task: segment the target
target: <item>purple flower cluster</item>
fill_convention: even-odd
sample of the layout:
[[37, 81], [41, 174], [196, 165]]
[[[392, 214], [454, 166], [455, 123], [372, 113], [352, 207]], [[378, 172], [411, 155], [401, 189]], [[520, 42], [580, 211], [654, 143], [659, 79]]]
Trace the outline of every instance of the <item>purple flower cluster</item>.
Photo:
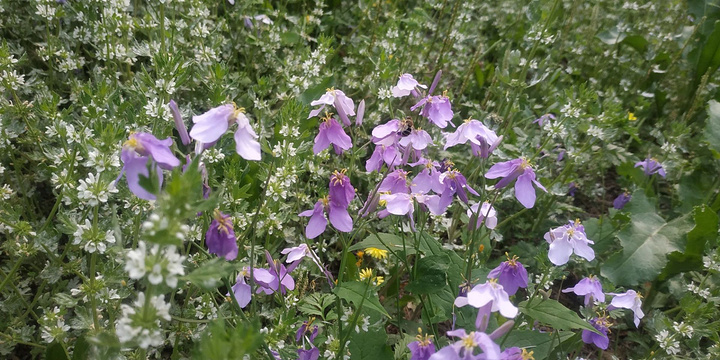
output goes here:
[[329, 189], [329, 196], [321, 199], [316, 203], [313, 209], [302, 212], [298, 216], [310, 217], [305, 233], [307, 238], [311, 239], [317, 237], [325, 231], [328, 221], [323, 214], [328, 213], [329, 222], [338, 230], [344, 232], [350, 232], [353, 227], [353, 221], [349, 214], [347, 209], [355, 194], [355, 190], [350, 182], [350, 179], [345, 175], [346, 171], [335, 171], [330, 178]]

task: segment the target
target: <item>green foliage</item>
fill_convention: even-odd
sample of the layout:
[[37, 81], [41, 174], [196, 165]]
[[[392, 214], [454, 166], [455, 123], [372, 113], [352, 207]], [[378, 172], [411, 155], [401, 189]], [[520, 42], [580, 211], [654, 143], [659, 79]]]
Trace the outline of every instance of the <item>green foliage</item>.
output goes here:
[[388, 317], [390, 316], [380, 303], [376, 295], [368, 281], [363, 282], [357, 281], [346, 281], [334, 289], [334, 293], [340, 298], [354, 304], [358, 312], [364, 308], [372, 310]]
[[520, 312], [541, 323], [546, 324], [557, 330], [562, 330], [583, 329], [598, 332], [588, 322], [582, 319], [573, 311], [553, 299], [535, 298], [521, 302], [518, 306]]
[[259, 331], [259, 326], [251, 322], [239, 322], [234, 327], [226, 325], [225, 320], [217, 320], [212, 322], [208, 325], [208, 329], [197, 344], [194, 350], [194, 356], [198, 358], [205, 358], [223, 360], [238, 360], [243, 359], [246, 355], [257, 356], [256, 351], [261, 347], [263, 335]]

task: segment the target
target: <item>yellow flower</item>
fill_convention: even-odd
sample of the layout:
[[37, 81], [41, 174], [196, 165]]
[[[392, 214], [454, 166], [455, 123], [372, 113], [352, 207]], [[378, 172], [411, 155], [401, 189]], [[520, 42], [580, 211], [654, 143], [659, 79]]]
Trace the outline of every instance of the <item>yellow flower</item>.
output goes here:
[[636, 121], [637, 119], [637, 117], [633, 114], [635, 113], [629, 112], [628, 113], [628, 120], [631, 121]]
[[365, 250], [365, 253], [372, 257], [373, 258], [380, 260], [381, 259], [385, 259], [387, 256], [388, 251], [386, 250], [370, 247]]
[[366, 268], [362, 270], [361, 269], [359, 276], [361, 281], [364, 281], [368, 279], [372, 278], [373, 274], [372, 269]]
[[384, 277], [380, 276], [376, 276], [378, 277], [375, 277], [375, 282], [377, 286], [378, 284], [378, 286], [382, 284], [383, 282], [384, 284]]

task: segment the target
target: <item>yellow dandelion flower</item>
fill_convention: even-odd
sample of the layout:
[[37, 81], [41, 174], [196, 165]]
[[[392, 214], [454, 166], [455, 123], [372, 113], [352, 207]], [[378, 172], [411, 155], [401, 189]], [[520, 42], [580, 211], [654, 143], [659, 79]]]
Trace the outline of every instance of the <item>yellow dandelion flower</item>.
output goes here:
[[378, 284], [378, 286], [382, 284], [383, 282], [384, 284], [384, 277], [382, 276], [378, 276], [376, 277], [375, 278], [375, 282], [377, 286]]
[[374, 258], [379, 260], [384, 259], [387, 257], [388, 250], [386, 250], [370, 247], [365, 250], [365, 253]]
[[629, 112], [628, 113], [628, 119], [629, 121], [633, 121], [637, 120], [637, 117], [633, 114], [635, 113]]
[[361, 281], [364, 281], [368, 279], [372, 278], [373, 274], [372, 269], [366, 268], [362, 270], [361, 269], [359, 276]]

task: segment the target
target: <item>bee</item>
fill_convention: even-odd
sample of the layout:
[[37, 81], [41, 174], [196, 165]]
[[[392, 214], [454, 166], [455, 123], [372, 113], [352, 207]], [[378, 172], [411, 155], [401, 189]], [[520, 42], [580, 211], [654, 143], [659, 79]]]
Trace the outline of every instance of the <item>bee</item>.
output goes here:
[[397, 134], [402, 136], [403, 137], [409, 136], [414, 128], [414, 124], [411, 118], [409, 117], [404, 118], [406, 119], [401, 120], [399, 128]]

